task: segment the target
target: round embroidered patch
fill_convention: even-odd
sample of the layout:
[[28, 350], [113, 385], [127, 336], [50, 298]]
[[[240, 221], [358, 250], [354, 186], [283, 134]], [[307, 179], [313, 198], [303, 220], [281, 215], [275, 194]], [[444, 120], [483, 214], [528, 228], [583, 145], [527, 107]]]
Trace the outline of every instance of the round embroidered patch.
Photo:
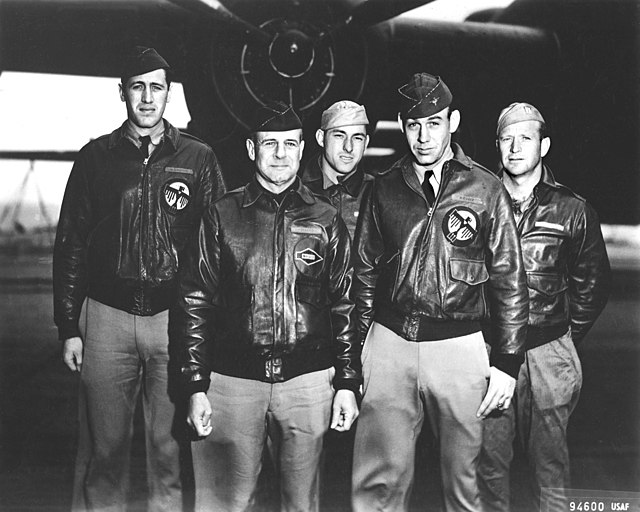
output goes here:
[[477, 214], [472, 210], [464, 206], [459, 206], [453, 208], [447, 212], [443, 219], [442, 228], [446, 239], [455, 246], [460, 247], [464, 247], [470, 245], [476, 238], [478, 234], [479, 219]]
[[190, 201], [190, 192], [189, 185], [185, 180], [179, 179], [174, 179], [165, 183], [163, 190], [164, 202], [164, 206], [167, 207], [170, 213], [177, 213], [185, 209], [188, 205]]
[[308, 277], [317, 277], [321, 272], [324, 266], [324, 252], [321, 240], [314, 237], [309, 237], [298, 241], [294, 248], [294, 252], [293, 256], [295, 265], [299, 273]]

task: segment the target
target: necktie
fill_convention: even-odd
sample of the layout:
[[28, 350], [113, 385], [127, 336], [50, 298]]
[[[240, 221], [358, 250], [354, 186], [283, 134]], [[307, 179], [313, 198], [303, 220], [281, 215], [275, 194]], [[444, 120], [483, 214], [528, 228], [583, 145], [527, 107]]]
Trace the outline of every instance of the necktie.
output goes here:
[[151, 142], [151, 140], [150, 136], [142, 136], [138, 138], [140, 139], [141, 145], [140, 149], [146, 159], [149, 157], [149, 145]]
[[430, 183], [429, 178], [433, 175], [433, 171], [426, 171], [424, 177], [423, 183], [422, 184], [422, 188], [425, 196], [430, 205], [433, 205], [435, 201], [435, 196], [434, 191]]

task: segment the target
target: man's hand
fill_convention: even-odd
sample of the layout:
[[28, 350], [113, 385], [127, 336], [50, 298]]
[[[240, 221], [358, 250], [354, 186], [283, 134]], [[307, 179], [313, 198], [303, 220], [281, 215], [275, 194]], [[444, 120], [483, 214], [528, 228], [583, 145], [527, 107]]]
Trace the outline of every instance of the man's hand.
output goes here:
[[505, 410], [509, 408], [515, 389], [516, 380], [504, 372], [495, 367], [491, 367], [489, 384], [487, 392], [477, 412], [477, 417], [485, 418], [496, 409], [501, 410]]
[[205, 437], [209, 435], [212, 431], [211, 419], [212, 411], [210, 403], [205, 392], [198, 392], [191, 395], [190, 400], [188, 417], [187, 418], [187, 423], [194, 429], [198, 436]]
[[80, 372], [82, 367], [83, 357], [83, 340], [79, 337], [73, 337], [65, 340], [63, 345], [62, 356], [63, 361], [70, 369], [72, 371]]
[[340, 389], [335, 394], [332, 407], [332, 418], [330, 428], [341, 432], [348, 431], [358, 416], [359, 412], [356, 400], [355, 395], [351, 390], [345, 389]]

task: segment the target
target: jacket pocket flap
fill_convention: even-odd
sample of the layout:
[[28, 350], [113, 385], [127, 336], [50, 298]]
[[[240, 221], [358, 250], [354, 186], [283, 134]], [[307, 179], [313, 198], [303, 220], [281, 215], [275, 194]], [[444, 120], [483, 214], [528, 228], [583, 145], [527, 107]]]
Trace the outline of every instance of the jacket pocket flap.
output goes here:
[[312, 285], [300, 283], [296, 283], [296, 299], [300, 302], [309, 304], [319, 308], [328, 304], [328, 300], [321, 286]]
[[562, 276], [558, 274], [538, 273], [527, 273], [527, 283], [529, 288], [534, 290], [541, 294], [551, 297], [559, 294], [565, 291], [568, 287]]
[[450, 271], [452, 279], [466, 283], [470, 285], [477, 285], [485, 282], [488, 280], [489, 276], [483, 260], [472, 260], [456, 259], [452, 258], [450, 261]]

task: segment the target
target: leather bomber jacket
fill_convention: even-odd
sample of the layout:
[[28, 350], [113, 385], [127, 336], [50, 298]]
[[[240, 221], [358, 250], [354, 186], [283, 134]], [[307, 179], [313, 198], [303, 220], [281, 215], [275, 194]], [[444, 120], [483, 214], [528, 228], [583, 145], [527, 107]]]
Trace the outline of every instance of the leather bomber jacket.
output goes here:
[[358, 167], [355, 172], [341, 183], [337, 184], [325, 189], [322, 171], [320, 165], [322, 156], [320, 155], [311, 159], [307, 164], [302, 175], [302, 179], [304, 183], [313, 193], [327, 197], [338, 210], [346, 225], [352, 241], [354, 238], [361, 202], [366, 191], [370, 188], [373, 183], [373, 177], [363, 171], [362, 167]]
[[497, 336], [491, 355], [492, 361], [503, 356], [521, 358], [524, 350], [528, 312], [528, 301], [523, 263], [509, 197], [499, 179], [492, 173], [466, 157], [457, 144], [452, 144], [455, 157], [444, 164], [439, 191], [431, 212], [412, 164], [412, 156], [408, 154], [376, 177], [373, 187], [363, 202], [360, 222], [354, 245], [354, 279], [353, 294], [359, 319], [360, 336], [363, 343], [371, 322], [376, 320], [407, 340], [434, 339], [421, 336], [440, 322], [475, 322], [477, 326], [493, 312], [492, 320]]
[[567, 332], [570, 325], [572, 339], [576, 344], [582, 340], [605, 306], [610, 292], [610, 266], [597, 214], [585, 200], [566, 187], [556, 182], [550, 170], [544, 165], [541, 179], [534, 189], [534, 198], [530, 207], [524, 212], [518, 224], [524, 263], [526, 269], [530, 303], [527, 349], [549, 342]]
[[186, 392], [192, 393], [208, 389], [211, 371], [231, 376], [267, 382], [279, 382], [314, 371], [335, 367], [334, 388], [358, 391], [361, 381], [360, 353], [354, 316], [354, 305], [349, 296], [352, 278], [349, 238], [344, 223], [333, 206], [324, 198], [313, 194], [298, 179], [279, 205], [253, 178], [249, 184], [226, 195], [209, 208], [203, 217], [197, 245], [190, 254], [196, 259], [181, 269], [179, 308], [181, 316], [181, 367]]
[[75, 162], [67, 184], [61, 210], [54, 249], [53, 273], [54, 295], [54, 318], [61, 340], [80, 335], [78, 321], [83, 301], [87, 296], [106, 305], [137, 315], [148, 316], [167, 309], [176, 302], [177, 269], [188, 238], [195, 235], [204, 208], [225, 191], [219, 164], [211, 148], [194, 137], [181, 132], [166, 121], [162, 142], [147, 159], [128, 136], [126, 122], [121, 127], [90, 142], [81, 149]]

